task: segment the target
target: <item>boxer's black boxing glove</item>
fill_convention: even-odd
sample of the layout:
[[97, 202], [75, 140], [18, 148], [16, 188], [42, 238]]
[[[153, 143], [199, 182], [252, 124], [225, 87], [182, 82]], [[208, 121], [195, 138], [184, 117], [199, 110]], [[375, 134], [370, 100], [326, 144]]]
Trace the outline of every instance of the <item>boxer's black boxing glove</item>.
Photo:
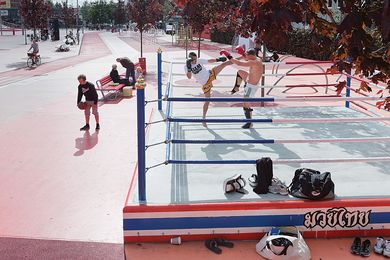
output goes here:
[[220, 57], [215, 59], [217, 60], [215, 61], [219, 62], [223, 62], [227, 61], [227, 58], [225, 57]]
[[191, 62], [192, 64], [192, 59], [188, 59], [186, 62], [187, 71], [190, 72], [192, 71], [192, 67]]

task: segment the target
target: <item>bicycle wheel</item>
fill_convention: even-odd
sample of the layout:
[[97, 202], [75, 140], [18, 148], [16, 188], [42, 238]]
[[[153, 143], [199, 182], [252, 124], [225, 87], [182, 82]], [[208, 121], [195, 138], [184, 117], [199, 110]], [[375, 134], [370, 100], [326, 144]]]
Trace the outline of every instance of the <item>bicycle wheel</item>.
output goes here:
[[27, 60], [27, 67], [31, 68], [33, 66], [33, 62], [31, 57], [30, 56]]
[[41, 58], [40, 57], [36, 57], [36, 64], [37, 66], [41, 65]]

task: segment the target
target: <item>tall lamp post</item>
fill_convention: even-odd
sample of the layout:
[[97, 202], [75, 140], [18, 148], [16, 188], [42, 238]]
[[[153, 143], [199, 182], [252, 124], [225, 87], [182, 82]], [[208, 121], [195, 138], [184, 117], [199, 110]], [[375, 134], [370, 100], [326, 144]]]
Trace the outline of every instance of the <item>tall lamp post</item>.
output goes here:
[[78, 45], [80, 40], [79, 39], [80, 35], [79, 34], [79, 7], [78, 0], [76, 0], [77, 11], [76, 16], [76, 31], [77, 43]]

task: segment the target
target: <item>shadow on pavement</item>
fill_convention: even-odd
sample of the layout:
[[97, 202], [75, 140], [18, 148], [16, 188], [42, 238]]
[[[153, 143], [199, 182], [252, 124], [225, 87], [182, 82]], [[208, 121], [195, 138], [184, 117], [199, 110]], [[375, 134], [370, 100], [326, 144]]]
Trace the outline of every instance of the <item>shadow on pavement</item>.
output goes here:
[[11, 63], [6, 65], [7, 68], [22, 68], [27, 66], [25, 61], [23, 62], [19, 62]]
[[81, 156], [83, 155], [85, 150], [90, 150], [96, 146], [98, 142], [98, 135], [99, 131], [94, 132], [92, 135], [91, 135], [89, 130], [84, 132], [83, 137], [79, 137], [75, 139], [75, 148], [78, 149], [73, 155], [76, 156]]

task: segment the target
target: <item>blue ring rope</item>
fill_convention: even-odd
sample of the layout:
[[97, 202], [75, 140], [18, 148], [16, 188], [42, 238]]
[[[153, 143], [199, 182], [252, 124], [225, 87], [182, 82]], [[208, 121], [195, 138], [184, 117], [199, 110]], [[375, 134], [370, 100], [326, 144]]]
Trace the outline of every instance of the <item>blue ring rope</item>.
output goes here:
[[171, 122], [182, 122], [193, 123], [191, 122], [198, 123], [202, 122], [211, 123], [243, 123], [247, 122], [262, 123], [272, 123], [273, 121], [273, 119], [266, 119], [268, 118], [262, 119], [233, 119], [229, 118], [223, 119], [222, 118], [218, 119], [201, 119], [181, 118], [170, 118], [172, 117], [166, 119]]
[[174, 139], [169, 141], [174, 144], [271, 144], [275, 143], [275, 140], [273, 139], [263, 139], [255, 140], [257, 139], [247, 140], [182, 140]]
[[168, 160], [167, 163], [170, 164], [213, 164], [250, 164], [248, 165], [256, 164], [256, 160]]
[[169, 97], [165, 100], [169, 101], [180, 102], [204, 102], [208, 101], [213, 102], [275, 102], [275, 98], [212, 98], [214, 97], [208, 98], [198, 98], [178, 97]]

